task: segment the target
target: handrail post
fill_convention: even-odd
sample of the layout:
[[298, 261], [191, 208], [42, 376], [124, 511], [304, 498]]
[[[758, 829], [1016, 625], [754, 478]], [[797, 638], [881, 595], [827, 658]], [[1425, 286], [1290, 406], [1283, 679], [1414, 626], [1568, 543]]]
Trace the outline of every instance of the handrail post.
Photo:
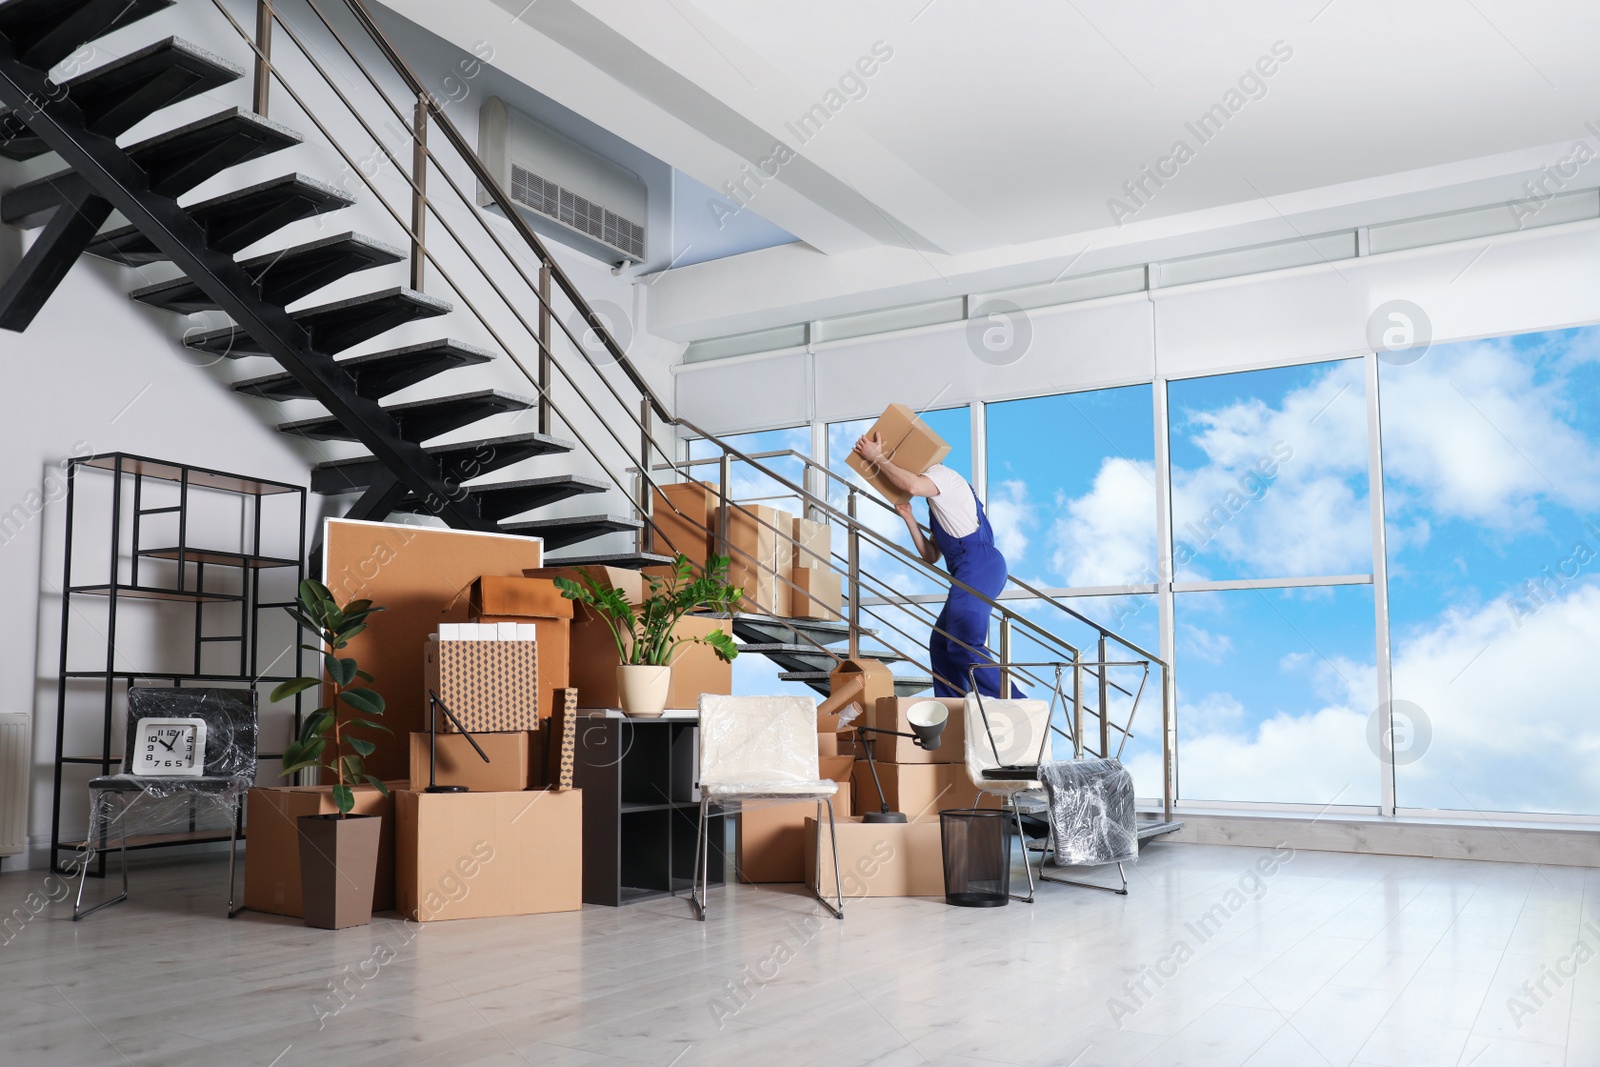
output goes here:
[[636, 540], [637, 551], [642, 554], [647, 551], [650, 541], [650, 520], [653, 502], [652, 485], [649, 475], [651, 450], [653, 442], [652, 427], [652, 406], [648, 398], [640, 399], [641, 444], [637, 480], [637, 502], [641, 520]]
[[1000, 621], [998, 644], [998, 657], [1001, 664], [999, 679], [999, 690], [1003, 698], [1009, 698], [1012, 690], [1011, 673], [1008, 665], [1011, 659], [1012, 637], [1012, 620], [1010, 616], [1003, 614]]
[[1100, 631], [1098, 643], [1099, 674], [1098, 683], [1099, 730], [1100, 758], [1109, 757], [1109, 690], [1107, 637], [1105, 631]]
[[1163, 663], [1162, 705], [1163, 789], [1163, 803], [1164, 821], [1170, 823], [1174, 816], [1175, 782], [1176, 769], [1175, 756], [1176, 735], [1174, 716], [1174, 690], [1171, 668]]
[[429, 114], [429, 101], [426, 93], [419, 93], [416, 98], [413, 125], [412, 175], [414, 188], [412, 202], [412, 230], [413, 236], [410, 269], [410, 287], [417, 292], [423, 292], [426, 254], [425, 239], [426, 215], [427, 141]]
[[716, 555], [731, 558], [729, 539], [729, 509], [732, 468], [732, 456], [724, 451], [719, 463], [719, 505], [717, 515], [717, 530]]
[[550, 264], [546, 261], [541, 261], [538, 280], [540, 305], [538, 319], [539, 356], [538, 363], [538, 433], [549, 435], [552, 431], [552, 410], [550, 396], [552, 385], [552, 362], [551, 347], [552, 343], [551, 276]]
[[1078, 657], [1073, 660], [1073, 686], [1075, 714], [1073, 724], [1073, 736], [1074, 758], [1081, 758], [1083, 751], [1083, 723], [1084, 671], [1082, 659]]
[[852, 521], [848, 536], [848, 579], [849, 583], [848, 620], [849, 631], [848, 644], [848, 657], [854, 661], [860, 654], [860, 585], [859, 581], [860, 545], [859, 524], [855, 521], [858, 517], [857, 491], [855, 487], [850, 487], [847, 505], [848, 515]]
[[272, 0], [258, 0], [257, 10], [256, 43], [258, 50], [254, 62], [253, 112], [264, 118], [268, 116], [271, 75], [270, 59], [271, 53], [271, 40], [274, 16]]

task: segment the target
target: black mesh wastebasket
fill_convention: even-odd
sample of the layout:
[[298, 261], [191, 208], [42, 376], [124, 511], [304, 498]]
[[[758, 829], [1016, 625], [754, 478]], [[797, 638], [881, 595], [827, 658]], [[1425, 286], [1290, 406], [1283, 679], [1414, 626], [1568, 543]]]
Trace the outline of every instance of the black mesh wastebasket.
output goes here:
[[1009, 854], [1008, 813], [991, 809], [957, 809], [940, 812], [946, 900], [949, 905], [968, 907], [993, 907], [1006, 905], [1009, 900], [1010, 859]]

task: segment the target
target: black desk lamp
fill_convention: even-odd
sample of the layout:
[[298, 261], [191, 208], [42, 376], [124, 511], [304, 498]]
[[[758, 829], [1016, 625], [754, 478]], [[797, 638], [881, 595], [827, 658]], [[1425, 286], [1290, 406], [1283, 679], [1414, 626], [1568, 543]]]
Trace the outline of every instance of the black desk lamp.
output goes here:
[[[940, 746], [942, 733], [948, 722], [948, 709], [938, 701], [922, 700], [912, 705], [907, 712], [907, 719], [912, 728], [912, 733], [875, 727], [856, 726], [857, 734], [888, 734], [912, 738], [916, 746], [928, 751], [937, 750]], [[880, 798], [880, 812], [866, 812], [861, 819], [866, 824], [904, 823], [908, 821], [904, 813], [892, 811], [888, 807], [875, 766], [872, 739], [863, 737], [870, 771]]]
[[470, 791], [465, 785], [437, 785], [436, 780], [437, 746], [437, 710], [443, 711], [461, 734], [466, 738], [486, 764], [490, 759], [472, 735], [443, 702], [434, 691], [429, 690], [430, 722], [430, 781], [425, 793], [461, 793]]

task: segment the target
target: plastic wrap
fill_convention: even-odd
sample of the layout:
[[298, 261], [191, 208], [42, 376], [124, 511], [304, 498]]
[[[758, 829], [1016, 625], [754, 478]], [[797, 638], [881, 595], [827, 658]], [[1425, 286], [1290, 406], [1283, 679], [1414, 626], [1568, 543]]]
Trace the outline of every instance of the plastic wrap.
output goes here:
[[984, 771], [1004, 765], [1022, 764], [1031, 765], [1039, 761], [1042, 744], [1045, 760], [1051, 757], [1050, 744], [1044, 739], [1049, 730], [1050, 706], [1045, 700], [984, 698], [980, 709], [976, 695], [968, 693], [965, 704], [966, 746], [965, 758], [969, 776], [981, 791], [1002, 794], [1041, 790], [1041, 783], [1036, 780], [985, 780]]
[[1130, 772], [1116, 759], [1088, 759], [1048, 762], [1040, 767], [1047, 794], [1055, 866], [1095, 865], [1137, 859], [1138, 849], [1134, 786]]
[[[256, 777], [258, 724], [255, 689], [133, 687], [130, 691], [122, 773], [92, 779], [89, 842], [115, 848], [122, 836], [139, 837], [211, 830], [226, 832], [241, 800], [254, 783]], [[205, 770], [201, 776], [154, 776], [134, 774], [126, 769], [133, 767], [140, 720], [149, 718], [198, 718], [206, 722]]]
[[700, 787], [706, 797], [787, 798], [819, 798], [836, 794], [837, 783], [821, 778], [817, 739], [816, 700], [802, 697], [751, 697], [702, 695], [699, 702]]

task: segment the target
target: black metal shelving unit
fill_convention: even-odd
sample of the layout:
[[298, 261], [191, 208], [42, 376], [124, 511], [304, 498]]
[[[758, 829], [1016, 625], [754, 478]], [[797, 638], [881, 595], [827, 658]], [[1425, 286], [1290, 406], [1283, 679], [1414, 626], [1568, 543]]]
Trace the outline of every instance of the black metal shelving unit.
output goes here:
[[[63, 855], [80, 851], [84, 841], [62, 834], [63, 791], [87, 784], [64, 780], [69, 766], [92, 767], [100, 775], [113, 773], [123, 758], [112, 740], [127, 690], [135, 684], [270, 686], [299, 674], [299, 627], [286, 620], [287, 648], [263, 663], [261, 614], [288, 606], [305, 572], [308, 491], [302, 486], [124, 453], [107, 453], [73, 458], [68, 462], [52, 822], [51, 866], [64, 874]], [[191, 605], [193, 621], [183, 623], [183, 640], [193, 645], [186, 667], [170, 654], [168, 663], [144, 670], [118, 659], [119, 627], [153, 626], [144, 637], [153, 643], [173, 638], [170, 605]], [[75, 524], [88, 521], [85, 475], [109, 477], [109, 507], [96, 517], [109, 537], [109, 560], [86, 582], [91, 565]], [[188, 830], [129, 839], [130, 850], [228, 840], [228, 833], [199, 828], [191, 807]], [[74, 602], [89, 599], [105, 604], [103, 627], [74, 622]], [[98, 713], [99, 753], [79, 751], [75, 728]], [[271, 705], [261, 693], [263, 720], [271, 709], [281, 708], [299, 730], [302, 700]], [[125, 620], [131, 610], [165, 604], [170, 614], [163, 618]], [[285, 592], [263, 600], [263, 579], [270, 574]], [[104, 876], [107, 852], [100, 848], [94, 875]], [[272, 537], [277, 554], [264, 553], [264, 532]], [[261, 761], [281, 760], [281, 753], [263, 752]], [[218, 544], [233, 535], [238, 547]], [[90, 655], [98, 667], [84, 669]], [[283, 532], [264, 531], [269, 522]]]

